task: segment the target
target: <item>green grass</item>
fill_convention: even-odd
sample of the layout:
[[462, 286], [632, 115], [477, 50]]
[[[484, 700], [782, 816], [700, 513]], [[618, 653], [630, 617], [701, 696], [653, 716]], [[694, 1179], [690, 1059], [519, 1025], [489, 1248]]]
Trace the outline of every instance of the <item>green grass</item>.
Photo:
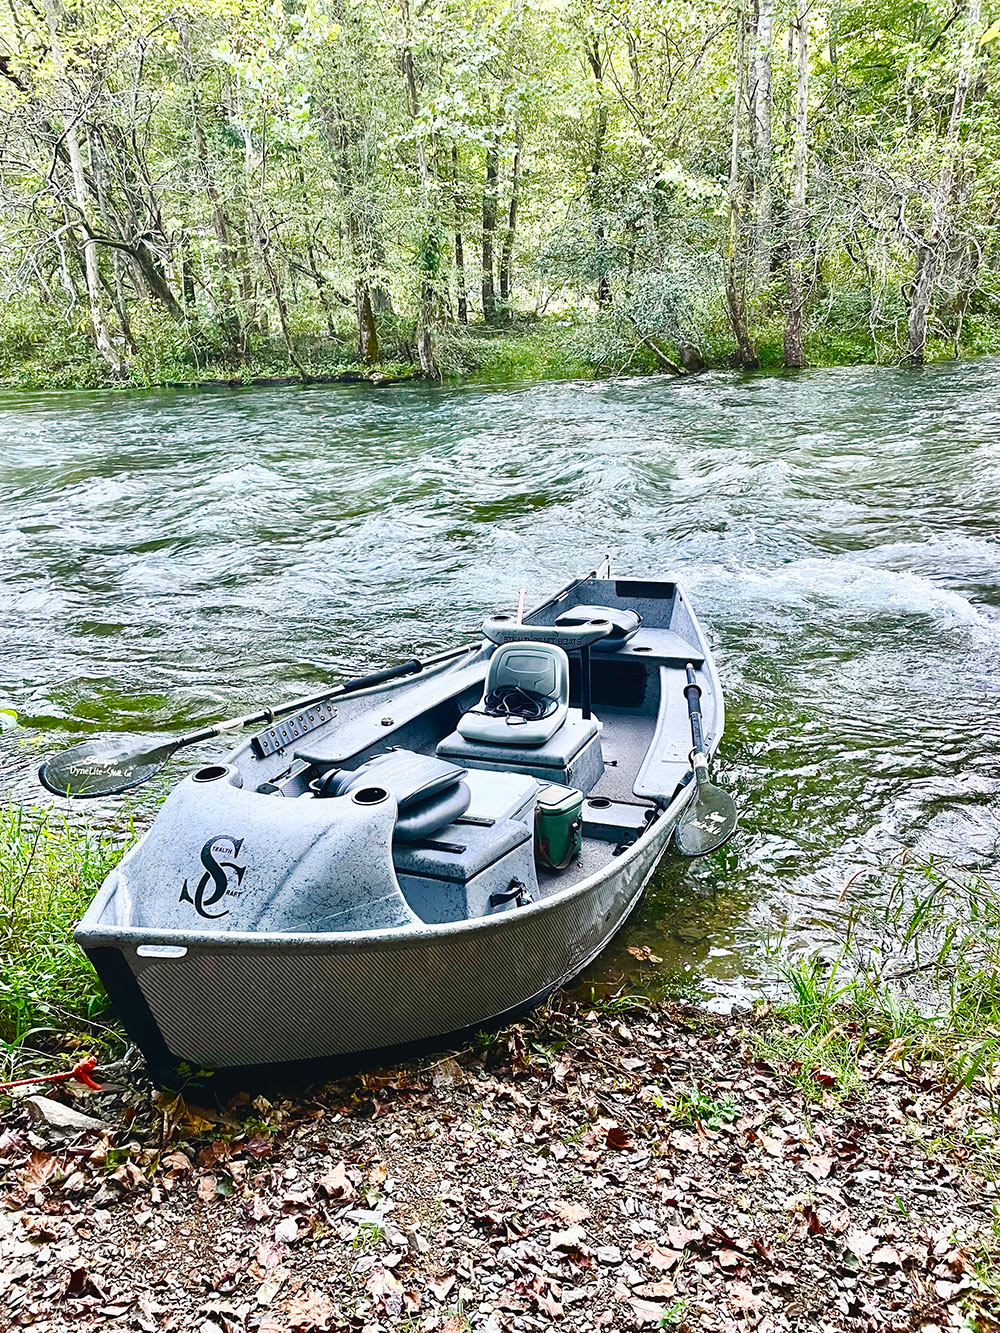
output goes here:
[[997, 1116], [993, 1087], [1000, 1073], [1000, 888], [982, 877], [903, 857], [868, 883], [854, 885], [863, 892], [863, 903], [851, 913], [840, 953], [829, 963], [816, 958], [791, 960], [779, 949], [774, 951], [774, 969], [786, 992], [775, 1013], [780, 1022], [766, 1025], [757, 1036], [762, 1056], [783, 1065], [806, 1092], [819, 1096], [832, 1089], [844, 1093], [858, 1090], [868, 1069], [884, 1060], [910, 1067], [931, 1066], [952, 1091], [975, 1088], [992, 1119]]
[[738, 1108], [733, 1098], [727, 1094], [717, 1097], [710, 1096], [693, 1083], [690, 1088], [678, 1096], [670, 1110], [671, 1118], [680, 1123], [696, 1128], [703, 1127], [714, 1130], [719, 1129], [723, 1124], [732, 1123], [737, 1118]]
[[8, 1049], [26, 1045], [47, 1047], [95, 1030], [94, 1019], [105, 1010], [105, 995], [91, 966], [72, 940], [72, 929], [103, 880], [121, 856], [124, 838], [134, 833], [127, 815], [116, 830], [69, 822], [53, 812], [38, 814], [7, 805], [0, 808], [0, 1041]]

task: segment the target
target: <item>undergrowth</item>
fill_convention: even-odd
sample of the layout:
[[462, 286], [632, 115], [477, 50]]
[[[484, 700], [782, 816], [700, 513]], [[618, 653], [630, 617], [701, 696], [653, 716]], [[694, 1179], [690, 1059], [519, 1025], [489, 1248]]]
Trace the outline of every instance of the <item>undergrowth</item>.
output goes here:
[[71, 822], [54, 812], [38, 813], [11, 806], [0, 806], [0, 1040], [9, 1065], [15, 1047], [49, 1047], [100, 1030], [95, 1021], [107, 1003], [93, 968], [72, 940], [72, 930], [103, 880], [120, 858], [125, 841], [135, 835], [128, 814], [124, 814], [115, 828], [100, 828], [92, 824]]
[[872, 1066], [884, 1061], [907, 1067], [933, 1066], [949, 1086], [945, 1096], [975, 1086], [994, 1120], [1000, 1112], [995, 1096], [1000, 1067], [1000, 888], [979, 875], [957, 872], [940, 864], [918, 862], [903, 855], [870, 882], [853, 885], [865, 898], [849, 912], [842, 945], [831, 962], [816, 957], [791, 959], [780, 945], [772, 948], [774, 969], [786, 992], [785, 998], [774, 1007], [779, 1023], [763, 1025], [757, 1036], [759, 1052], [767, 1059], [783, 1064], [796, 1082], [814, 1096], [832, 1087], [845, 1094], [857, 1090]]

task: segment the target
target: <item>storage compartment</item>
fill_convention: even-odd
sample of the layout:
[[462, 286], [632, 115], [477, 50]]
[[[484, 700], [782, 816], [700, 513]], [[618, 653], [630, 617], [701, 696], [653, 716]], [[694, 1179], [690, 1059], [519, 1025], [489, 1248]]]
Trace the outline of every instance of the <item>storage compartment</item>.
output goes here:
[[625, 846], [632, 845], [647, 826], [650, 818], [655, 812], [655, 807], [614, 800], [605, 797], [596, 796], [587, 798], [583, 803], [582, 814], [584, 836]]
[[[424, 843], [396, 844], [393, 857], [397, 878], [410, 907], [424, 922], [433, 923], [484, 916], [511, 909], [519, 900], [528, 902], [536, 885], [531, 834], [527, 825], [519, 820], [501, 820], [489, 824], [451, 823]], [[514, 880], [525, 886], [522, 893], [511, 891]]]

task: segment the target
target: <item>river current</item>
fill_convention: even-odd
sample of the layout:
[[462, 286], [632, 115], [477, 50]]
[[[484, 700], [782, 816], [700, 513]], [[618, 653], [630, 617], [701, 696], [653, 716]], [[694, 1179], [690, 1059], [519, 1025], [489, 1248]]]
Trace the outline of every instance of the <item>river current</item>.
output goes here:
[[[761, 937], [783, 935], [794, 950], [830, 947], [856, 894], [877, 891], [870, 872], [904, 849], [992, 873], [1000, 864], [1000, 362], [982, 360], [910, 370], [868, 367], [772, 374], [455, 388], [340, 386], [303, 389], [0, 395], [0, 705], [17, 709], [23, 726], [2, 738], [8, 797], [27, 799], [36, 752], [60, 746], [71, 732], [185, 727], [316, 689], [329, 679], [466, 639], [488, 611], [512, 608], [523, 584], [535, 600], [611, 553], [615, 572], [683, 579], [713, 643], [727, 696], [728, 726], [717, 770], [743, 812], [739, 836], [705, 862], [664, 861], [637, 915], [596, 967], [602, 978], [659, 967], [665, 976], [690, 976], [725, 998], [761, 972]], [[628, 950], [646, 946], [662, 964], [638, 964]]]

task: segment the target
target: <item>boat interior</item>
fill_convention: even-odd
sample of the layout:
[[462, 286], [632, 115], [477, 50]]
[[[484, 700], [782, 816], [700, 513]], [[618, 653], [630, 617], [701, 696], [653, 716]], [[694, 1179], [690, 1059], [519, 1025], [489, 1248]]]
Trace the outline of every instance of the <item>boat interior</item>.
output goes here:
[[686, 665], [697, 670], [708, 737], [721, 731], [721, 708], [700, 630], [674, 583], [591, 577], [524, 616], [494, 615], [483, 624], [484, 641], [402, 682], [338, 699], [267, 727], [218, 769], [242, 789], [283, 800], [326, 802], [348, 797], [358, 813], [395, 805], [390, 857], [398, 891], [348, 896], [313, 929], [358, 930], [471, 919], [514, 910], [600, 871], [642, 836], [689, 775], [690, 732], [683, 690]]

